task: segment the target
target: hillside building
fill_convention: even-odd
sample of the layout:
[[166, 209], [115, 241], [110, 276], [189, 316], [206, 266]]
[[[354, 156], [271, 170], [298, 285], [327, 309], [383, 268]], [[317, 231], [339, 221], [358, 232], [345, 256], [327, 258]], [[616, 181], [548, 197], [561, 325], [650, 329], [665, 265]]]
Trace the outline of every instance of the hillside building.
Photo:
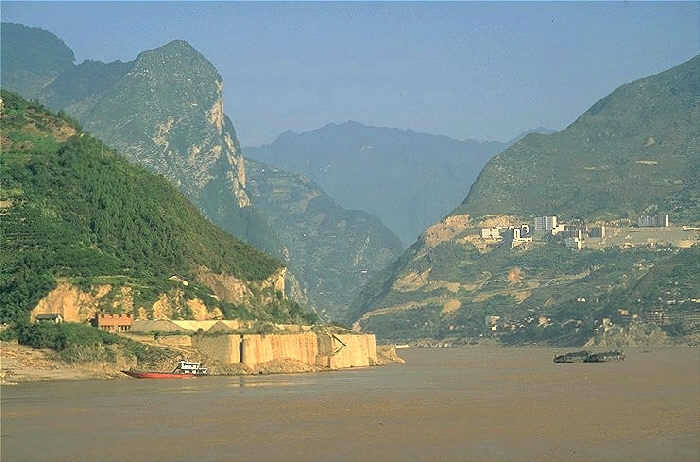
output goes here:
[[533, 238], [530, 236], [526, 236], [522, 228], [513, 228], [510, 234], [511, 236], [511, 249], [527, 242], [532, 242]]
[[660, 214], [658, 215], [645, 215], [641, 216], [638, 220], [638, 227], [669, 227], [669, 220], [667, 214]]
[[493, 326], [497, 326], [501, 319], [501, 315], [489, 315], [485, 317], [485, 326], [488, 328], [492, 328]]
[[568, 248], [579, 250], [581, 250], [582, 246], [582, 240], [577, 237], [567, 237], [564, 241], [565, 247]]
[[35, 321], [38, 323], [49, 323], [58, 324], [63, 322], [64, 320], [62, 315], [57, 313], [49, 313], [47, 314], [37, 314], [35, 317]]
[[542, 216], [538, 217], [535, 217], [534, 224], [534, 228], [536, 231], [541, 230], [545, 230], [550, 231], [555, 228], [556, 228], [557, 224], [557, 216]]
[[130, 330], [133, 322], [132, 314], [119, 314], [97, 313], [91, 323], [96, 327], [102, 330], [109, 331], [114, 331], [121, 332]]
[[504, 228], [498, 227], [494, 227], [496, 228], [482, 228], [481, 231], [481, 238], [484, 239], [490, 239], [499, 240], [503, 237], [501, 237], [501, 233]]
[[551, 230], [551, 235], [556, 236], [564, 232], [566, 227], [565, 224], [559, 224]]

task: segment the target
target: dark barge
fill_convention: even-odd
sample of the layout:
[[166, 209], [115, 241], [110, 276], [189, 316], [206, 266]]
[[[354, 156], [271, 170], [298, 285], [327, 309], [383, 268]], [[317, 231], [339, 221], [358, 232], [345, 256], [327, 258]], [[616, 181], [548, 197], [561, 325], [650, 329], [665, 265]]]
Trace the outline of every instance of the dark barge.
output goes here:
[[553, 363], [600, 363], [605, 362], [620, 361], [625, 359], [624, 353], [620, 351], [612, 351], [597, 353], [587, 352], [589, 351], [582, 351], [570, 352], [562, 355], [554, 356]]

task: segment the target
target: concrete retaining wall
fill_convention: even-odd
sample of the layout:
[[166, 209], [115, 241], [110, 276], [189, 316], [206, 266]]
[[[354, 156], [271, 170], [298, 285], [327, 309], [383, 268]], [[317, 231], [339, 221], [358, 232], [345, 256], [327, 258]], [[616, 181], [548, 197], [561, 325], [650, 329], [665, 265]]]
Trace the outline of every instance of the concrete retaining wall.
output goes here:
[[236, 334], [193, 337], [193, 346], [209, 356], [228, 364], [242, 363], [249, 367], [276, 360], [291, 360], [332, 369], [369, 366], [377, 363], [376, 344], [375, 336], [370, 334], [347, 334], [337, 335], [321, 333], [303, 332], [305, 333], [275, 334], [264, 335], [258, 334]]
[[321, 366], [328, 367], [332, 369], [352, 367], [362, 367], [377, 364], [376, 339], [373, 334], [319, 334], [318, 338], [319, 348], [319, 354], [316, 363]]
[[267, 362], [279, 359], [288, 359], [298, 361], [307, 364], [315, 364], [315, 360], [318, 350], [316, 335], [312, 333], [301, 333], [299, 334], [279, 334], [261, 335], [255, 334], [243, 336], [243, 355], [242, 362], [247, 365], [253, 365]]
[[231, 335], [222, 335], [210, 336], [194, 337], [193, 346], [202, 352], [211, 357], [221, 361], [226, 364], [233, 364], [240, 363], [241, 336], [236, 333]]

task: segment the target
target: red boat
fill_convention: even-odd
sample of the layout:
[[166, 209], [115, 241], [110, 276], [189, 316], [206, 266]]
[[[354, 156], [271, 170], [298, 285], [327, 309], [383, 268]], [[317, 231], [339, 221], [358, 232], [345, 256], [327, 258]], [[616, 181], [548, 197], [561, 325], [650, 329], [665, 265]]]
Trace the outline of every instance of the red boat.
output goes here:
[[122, 370], [123, 373], [135, 378], [150, 378], [154, 379], [173, 378], [181, 379], [182, 378], [193, 378], [208, 375], [207, 368], [201, 366], [201, 363], [195, 363], [182, 360], [180, 361], [172, 372], [148, 372], [133, 370]]

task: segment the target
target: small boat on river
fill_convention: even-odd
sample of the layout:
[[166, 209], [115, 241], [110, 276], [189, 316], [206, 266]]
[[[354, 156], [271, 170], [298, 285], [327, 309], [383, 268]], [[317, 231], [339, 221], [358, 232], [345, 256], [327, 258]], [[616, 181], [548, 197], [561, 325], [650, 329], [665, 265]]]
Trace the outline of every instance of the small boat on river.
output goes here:
[[201, 363], [191, 362], [184, 360], [180, 360], [172, 372], [154, 372], [140, 371], [132, 369], [128, 370], [122, 370], [123, 373], [135, 378], [149, 378], [153, 379], [174, 378], [180, 379], [185, 378], [193, 378], [208, 375], [207, 368], [202, 366]]
[[621, 361], [625, 359], [624, 353], [620, 351], [612, 351], [597, 353], [593, 353], [586, 351], [577, 351], [559, 355], [554, 357], [553, 362], [558, 363], [598, 363], [616, 361]]

